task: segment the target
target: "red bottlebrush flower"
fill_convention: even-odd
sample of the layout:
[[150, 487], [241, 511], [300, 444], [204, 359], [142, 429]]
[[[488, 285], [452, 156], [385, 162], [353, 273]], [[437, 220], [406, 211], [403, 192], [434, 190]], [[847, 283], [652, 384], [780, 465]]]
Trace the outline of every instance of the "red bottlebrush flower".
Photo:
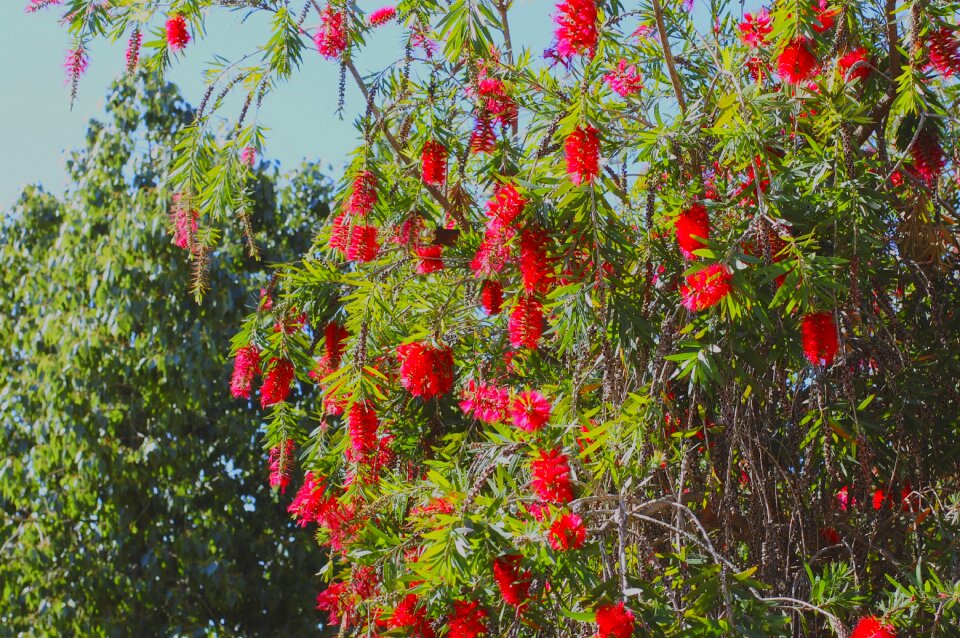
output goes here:
[[840, 8], [830, 8], [827, 0], [820, 0], [814, 8], [816, 12], [816, 21], [810, 26], [818, 33], [822, 33], [830, 29], [834, 26], [836, 17], [840, 12]]
[[275, 446], [269, 451], [269, 464], [270, 474], [269, 483], [271, 487], [279, 487], [280, 492], [284, 493], [290, 481], [290, 477], [293, 466], [293, 454], [295, 447], [294, 441], [290, 439], [286, 439], [283, 444]]
[[415, 252], [419, 259], [415, 271], [419, 274], [427, 274], [442, 270], [444, 267], [444, 263], [442, 259], [442, 245], [430, 245], [415, 248]]
[[519, 267], [525, 292], [529, 294], [542, 294], [548, 292], [554, 280], [552, 263], [547, 254], [547, 244], [550, 238], [545, 232], [538, 230], [524, 229], [521, 234], [520, 241], [520, 248]]
[[377, 190], [377, 178], [371, 171], [362, 171], [355, 176], [352, 186], [352, 191], [347, 204], [347, 211], [351, 214], [363, 217], [367, 215], [373, 208], [377, 202], [378, 197]]
[[347, 584], [342, 582], [331, 582], [327, 589], [318, 595], [316, 609], [327, 612], [328, 614], [328, 624], [333, 625], [339, 625], [342, 621], [346, 625], [352, 624], [347, 620], [353, 615], [353, 606], [349, 594]]
[[451, 390], [453, 382], [453, 355], [451, 349], [447, 347], [436, 348], [424, 343], [411, 343], [398, 346], [397, 353], [400, 364], [401, 385], [413, 395], [426, 399], [447, 393]]
[[364, 462], [377, 447], [378, 443], [377, 433], [379, 426], [379, 420], [371, 401], [355, 402], [351, 407], [347, 419], [348, 433], [351, 445], [351, 459], [360, 462]]
[[493, 576], [504, 600], [507, 604], [522, 609], [529, 596], [529, 591], [531, 584], [531, 572], [528, 570], [521, 573], [519, 570], [522, 556], [516, 555], [505, 555], [494, 560], [493, 569]]
[[811, 50], [809, 40], [803, 36], [799, 36], [789, 43], [780, 54], [777, 61], [778, 74], [784, 82], [795, 85], [804, 83], [815, 75], [818, 69], [818, 62]]
[[557, 25], [555, 32], [555, 50], [558, 57], [562, 60], [569, 61], [573, 56], [586, 54], [592, 57], [595, 53], [599, 33], [597, 8], [594, 0], [565, 0], [556, 6], [557, 12], [554, 16], [554, 21]]
[[642, 87], [642, 78], [635, 65], [629, 65], [626, 59], [621, 58], [616, 69], [607, 73], [603, 78], [612, 91], [625, 98], [640, 91]]
[[517, 428], [526, 432], [533, 432], [543, 427], [549, 420], [552, 407], [550, 402], [538, 391], [523, 391], [512, 401], [510, 410], [513, 423]]
[[408, 637], [413, 638], [434, 638], [435, 633], [431, 626], [427, 617], [427, 611], [419, 605], [419, 597], [414, 594], [408, 594], [401, 601], [394, 610], [393, 614], [388, 624], [390, 628], [409, 628]]
[[362, 600], [368, 600], [377, 594], [379, 589], [379, 582], [376, 570], [372, 567], [366, 566], [360, 566], [353, 569], [350, 581], [350, 589]]
[[853, 629], [850, 638], [896, 638], [896, 632], [893, 626], [884, 623], [878, 618], [874, 616], [869, 616], [861, 619]]
[[508, 323], [508, 332], [511, 345], [515, 348], [525, 347], [536, 350], [543, 331], [543, 324], [544, 318], [542, 304], [535, 298], [528, 296], [522, 296], [511, 313]]
[[424, 183], [434, 185], [441, 185], [446, 181], [447, 159], [448, 153], [447, 148], [437, 141], [432, 140], [425, 143], [423, 148], [421, 157], [422, 177]]
[[81, 47], [67, 52], [64, 62], [64, 69], [68, 79], [75, 83], [83, 73], [87, 70], [88, 64], [88, 57], [85, 51]]
[[938, 131], [935, 127], [925, 125], [910, 148], [910, 152], [913, 160], [913, 167], [926, 185], [932, 188], [939, 179], [945, 165], [945, 158]]
[[516, 120], [518, 112], [517, 104], [509, 94], [503, 81], [498, 78], [488, 76], [486, 69], [481, 69], [477, 80], [476, 95], [483, 100], [482, 107], [486, 116], [493, 122], [506, 126], [512, 125]]
[[260, 373], [259, 358], [259, 351], [256, 346], [250, 345], [238, 349], [235, 356], [234, 367], [230, 386], [232, 398], [242, 398], [249, 399], [251, 395], [251, 388], [254, 377]]
[[511, 250], [510, 240], [517, 234], [512, 226], [501, 226], [491, 221], [488, 225], [484, 238], [470, 264], [471, 269], [477, 277], [485, 277], [501, 272], [510, 258]]
[[531, 463], [532, 486], [536, 494], [545, 501], [556, 503], [568, 503], [574, 498], [570, 476], [570, 469], [566, 455], [562, 454], [558, 447], [548, 452], [540, 449], [539, 454]]
[[374, 26], [380, 26], [393, 20], [397, 14], [396, 8], [392, 6], [385, 6], [374, 11], [370, 14], [369, 19], [370, 24]]
[[700, 204], [694, 204], [682, 212], [676, 219], [674, 223], [675, 235], [682, 254], [685, 258], [695, 259], [694, 251], [707, 247], [703, 240], [708, 239], [710, 235], [710, 221], [706, 208]]
[[340, 251], [341, 253], [345, 253], [349, 241], [350, 227], [350, 221], [345, 214], [341, 213], [333, 219], [328, 247], [331, 249]]
[[842, 512], [846, 512], [851, 506], [857, 506], [857, 501], [855, 497], [851, 497], [849, 487], [845, 485], [837, 492], [835, 496]]
[[305, 527], [310, 523], [319, 522], [325, 518], [327, 512], [334, 502], [334, 500], [325, 496], [324, 491], [324, 480], [316, 478], [311, 472], [307, 472], [303, 483], [288, 508], [288, 512], [293, 515], [299, 526]]
[[187, 27], [187, 22], [184, 16], [180, 14], [175, 14], [168, 19], [165, 24], [166, 40], [169, 48], [173, 51], [179, 51], [185, 48], [190, 41], [191, 37]]
[[554, 522], [551, 526], [548, 537], [550, 546], [556, 551], [562, 551], [581, 548], [584, 544], [586, 536], [586, 530], [582, 518], [575, 514], [564, 514]]
[[499, 314], [502, 310], [503, 296], [503, 288], [499, 281], [493, 280], [485, 280], [481, 289], [481, 305], [488, 316]]
[[251, 146], [245, 146], [241, 151], [240, 159], [242, 164], [251, 168], [255, 165], [256, 158], [257, 153], [255, 148]]
[[314, 36], [314, 42], [319, 53], [328, 59], [334, 59], [340, 57], [347, 47], [346, 15], [344, 11], [338, 11], [331, 5], [326, 5], [321, 14], [321, 24]]
[[872, 504], [874, 511], [882, 509], [884, 502], [888, 499], [883, 489], [876, 489], [873, 494], [872, 500]]
[[198, 221], [199, 215], [197, 211], [189, 208], [184, 201], [180, 193], [174, 195], [170, 217], [174, 227], [173, 240], [173, 244], [181, 249], [192, 250], [194, 245], [196, 235], [198, 231]]
[[566, 169], [572, 182], [576, 185], [592, 182], [599, 172], [599, 138], [597, 129], [591, 126], [577, 128], [565, 140], [565, 153]]
[[472, 153], [490, 153], [494, 151], [496, 147], [496, 136], [494, 131], [492, 122], [489, 117], [485, 113], [476, 118], [474, 128], [470, 140], [470, 148]]
[[261, 389], [261, 404], [263, 408], [285, 401], [289, 395], [294, 377], [294, 367], [291, 361], [285, 359], [273, 358], [270, 362], [270, 368], [266, 374]]
[[686, 285], [681, 285], [682, 304], [692, 311], [701, 311], [711, 307], [727, 296], [731, 290], [730, 282], [733, 275], [721, 264], [712, 264], [694, 273], [686, 278]]
[[517, 190], [513, 184], [505, 184], [498, 187], [494, 195], [486, 204], [489, 228], [501, 228], [509, 226], [523, 211], [528, 202]]
[[748, 59], [746, 65], [750, 76], [758, 83], [762, 83], [765, 78], [769, 76], [770, 67], [762, 58], [755, 56]]
[[405, 219], [396, 232], [392, 240], [393, 243], [409, 247], [414, 247], [420, 244], [420, 236], [424, 227], [424, 218], [416, 214]]
[[447, 624], [448, 630], [447, 637], [452, 638], [474, 638], [487, 632], [487, 626], [485, 621], [488, 616], [487, 612], [479, 607], [479, 602], [453, 601], [453, 612], [449, 615]]
[[766, 38], [773, 30], [772, 20], [768, 11], [766, 8], [762, 8], [756, 15], [749, 13], [745, 14], [743, 20], [738, 26], [740, 40], [752, 48], [756, 48], [766, 44]]
[[831, 365], [838, 350], [838, 343], [836, 329], [832, 313], [827, 312], [807, 314], [803, 319], [801, 329], [804, 355], [812, 365]]
[[857, 64], [861, 62], [868, 63], [868, 51], [863, 47], [857, 47], [846, 53], [839, 59], [838, 64], [846, 81], [850, 81], [857, 80], [864, 81], [870, 76], [871, 68], [865, 64]]
[[500, 388], [492, 384], [481, 383], [471, 380], [463, 392], [463, 398], [459, 404], [464, 413], [472, 416], [483, 423], [498, 423], [505, 419], [509, 401], [509, 390], [505, 388]]
[[634, 627], [634, 617], [632, 612], [626, 609], [623, 602], [601, 606], [596, 611], [596, 620], [598, 627], [597, 638], [629, 638], [633, 635]]
[[345, 328], [336, 322], [329, 322], [324, 330], [324, 354], [322, 358], [325, 367], [331, 372], [339, 367], [344, 349], [343, 340], [350, 335]]
[[946, 27], [942, 27], [932, 30], [927, 34], [925, 43], [929, 65], [935, 69], [943, 76], [948, 78], [956, 74], [960, 74], [960, 43], [954, 30]]
[[353, 261], [367, 262], [375, 260], [379, 252], [380, 246], [377, 240], [378, 230], [376, 226], [366, 225], [356, 225], [351, 228], [350, 233], [350, 239], [346, 251], [346, 259]]
[[139, 64], [140, 55], [140, 51], [142, 43], [142, 34], [137, 27], [131, 34], [128, 43], [125, 55], [126, 63], [126, 69], [128, 73], [133, 73]]

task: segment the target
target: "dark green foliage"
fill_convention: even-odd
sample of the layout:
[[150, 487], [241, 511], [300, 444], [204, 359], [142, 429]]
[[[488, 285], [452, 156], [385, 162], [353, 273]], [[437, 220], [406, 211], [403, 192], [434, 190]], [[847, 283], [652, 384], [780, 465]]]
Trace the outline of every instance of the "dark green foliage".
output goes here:
[[289, 542], [294, 530], [283, 505], [269, 489], [266, 456], [259, 443], [261, 435], [246, 403], [229, 397], [229, 337], [269, 279], [269, 262], [288, 260], [306, 250], [315, 227], [326, 215], [330, 185], [315, 166], [304, 167], [279, 187], [277, 171], [263, 164], [249, 176], [254, 236], [267, 261], [258, 262], [244, 254], [240, 233], [210, 258], [213, 290], [199, 307], [188, 292], [191, 268], [188, 253], [171, 244], [167, 211], [171, 196], [161, 179], [175, 132], [194, 117], [173, 86], [145, 77], [115, 86], [109, 95], [106, 121], [91, 123], [85, 148], [67, 162], [72, 188], [62, 201], [38, 188], [28, 187], [0, 226], [0, 267], [3, 277], [0, 358], [0, 437], [0, 635], [73, 636], [212, 635], [302, 635], [317, 630], [310, 590], [302, 586], [322, 565], [321, 551], [304, 542]]

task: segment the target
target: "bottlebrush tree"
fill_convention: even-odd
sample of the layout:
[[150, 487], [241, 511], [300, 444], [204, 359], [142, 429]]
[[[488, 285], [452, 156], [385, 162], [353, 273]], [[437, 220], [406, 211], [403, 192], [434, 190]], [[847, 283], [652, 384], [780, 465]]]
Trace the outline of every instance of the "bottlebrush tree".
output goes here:
[[[264, 146], [255, 112], [308, 55], [321, 55], [359, 88], [358, 143], [342, 178], [339, 215], [324, 225], [302, 260], [280, 265], [273, 283], [234, 339], [240, 396], [259, 396], [277, 482], [293, 473], [290, 512], [305, 529], [302, 541], [329, 546], [330, 564], [317, 580], [317, 607], [341, 635], [479, 636], [828, 636], [957, 635], [960, 594], [960, 409], [960, 356], [956, 148], [960, 36], [956, 2], [779, 2], [745, 12], [739, 3], [593, 0], [540, 3], [553, 17], [553, 45], [542, 55], [519, 46], [510, 0], [411, 0], [368, 13], [352, 2], [213, 1], [113, 3], [73, 0], [63, 10], [79, 52], [94, 38], [158, 33], [142, 63], [163, 70], [175, 56], [187, 59], [207, 20], [226, 9], [268, 15], [273, 31], [249, 56], [217, 66], [193, 126], [184, 133], [170, 175], [192, 217], [187, 251], [200, 266], [216, 245], [218, 225], [245, 217], [244, 152]], [[395, 21], [407, 43], [402, 59], [372, 59], [364, 53]], [[234, 118], [226, 136], [213, 128], [223, 115]], [[229, 93], [243, 96], [238, 113], [227, 111]], [[293, 385], [317, 390], [291, 401]], [[301, 127], [323, 125], [306, 112]]]

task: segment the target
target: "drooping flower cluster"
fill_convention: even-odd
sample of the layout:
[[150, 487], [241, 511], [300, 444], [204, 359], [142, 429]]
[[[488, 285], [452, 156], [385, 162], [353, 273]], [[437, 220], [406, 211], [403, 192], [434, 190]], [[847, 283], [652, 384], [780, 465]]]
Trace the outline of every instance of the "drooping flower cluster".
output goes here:
[[269, 368], [264, 378], [261, 390], [261, 406], [265, 408], [286, 400], [291, 390], [294, 377], [294, 367], [292, 362], [286, 359], [273, 357], [269, 363]]
[[170, 217], [173, 225], [173, 244], [179, 248], [193, 251], [198, 230], [198, 221], [199, 215], [197, 211], [191, 208], [182, 194], [178, 193], [173, 196], [173, 200]]
[[350, 408], [347, 419], [347, 424], [350, 447], [348, 451], [348, 456], [351, 461], [361, 463], [370, 462], [373, 453], [378, 449], [378, 439], [379, 419], [373, 405], [369, 400], [355, 402]]
[[738, 26], [740, 40], [752, 48], [757, 48], [767, 43], [766, 37], [772, 32], [773, 28], [771, 16], [766, 8], [762, 8], [756, 15], [749, 13], [745, 14], [743, 20]]
[[327, 544], [340, 552], [353, 537], [360, 526], [355, 519], [355, 508], [340, 501], [333, 494], [327, 495], [325, 482], [311, 472], [307, 472], [302, 485], [288, 507], [288, 511], [300, 527], [305, 527], [312, 523], [318, 524], [329, 536]]
[[960, 75], [960, 41], [955, 30], [944, 26], [930, 30], [926, 37], [926, 51], [929, 65], [944, 77], [948, 78], [954, 75]]
[[256, 162], [257, 150], [252, 146], [246, 146], [241, 150], [240, 159], [242, 164], [248, 167], [252, 168]]
[[554, 280], [552, 263], [548, 255], [547, 247], [550, 237], [540, 229], [525, 229], [521, 232], [520, 244], [519, 268], [524, 289], [527, 294], [543, 294], [548, 292]]
[[512, 223], [522, 212], [528, 201], [517, 190], [513, 184], [504, 184], [497, 188], [494, 195], [486, 204], [488, 219], [484, 237], [470, 265], [475, 275], [479, 277], [486, 276], [501, 272], [510, 258], [510, 247], [509, 242], [517, 233]]
[[352, 624], [354, 609], [349, 598], [347, 583], [335, 581], [330, 583], [326, 590], [317, 595], [316, 602], [316, 609], [328, 613], [328, 625], [338, 625], [342, 623], [347, 626]]
[[415, 270], [418, 274], [428, 274], [443, 270], [444, 264], [442, 257], [442, 253], [443, 247], [439, 245], [427, 245], [425, 246], [417, 246], [414, 250], [418, 260]]
[[406, 635], [412, 638], [434, 638], [435, 633], [429, 622], [426, 609], [420, 605], [419, 597], [414, 594], [407, 594], [395, 608], [387, 626], [392, 629], [407, 629]]
[[251, 395], [252, 383], [255, 376], [260, 374], [259, 355], [259, 349], [252, 344], [238, 349], [235, 356], [234, 365], [230, 386], [232, 398], [242, 398], [249, 399]]
[[579, 127], [567, 136], [564, 144], [566, 167], [567, 172], [572, 182], [576, 185], [593, 182], [599, 172], [599, 136], [596, 128], [589, 125], [585, 127]]
[[497, 423], [505, 420], [509, 402], [509, 390], [490, 383], [482, 383], [471, 379], [463, 391], [463, 398], [459, 404], [464, 413], [484, 423]]
[[871, 70], [869, 65], [868, 52], [864, 47], [856, 47], [845, 53], [838, 61], [838, 65], [842, 72], [845, 80], [849, 82], [855, 80], [864, 81], [870, 76]]
[[377, 186], [377, 178], [372, 172], [365, 170], [358, 173], [354, 178], [352, 185], [352, 190], [347, 203], [347, 212], [353, 215], [364, 217], [371, 211], [376, 204], [378, 199]]
[[385, 6], [374, 11], [370, 14], [369, 19], [370, 24], [374, 26], [381, 26], [393, 20], [397, 14], [396, 8], [392, 6]]
[[489, 279], [484, 281], [481, 290], [481, 305], [488, 316], [499, 314], [502, 310], [503, 296], [503, 288], [499, 281]]
[[563, 454], [559, 448], [554, 448], [548, 452], [541, 449], [531, 463], [532, 486], [536, 494], [542, 499], [549, 502], [566, 504], [573, 500], [573, 492], [570, 474], [570, 468], [567, 456]]
[[601, 606], [596, 611], [596, 620], [598, 627], [598, 638], [632, 638], [634, 630], [634, 617], [632, 612], [626, 609], [623, 601], [619, 603]]
[[587, 55], [592, 58], [595, 53], [599, 34], [598, 23], [598, 15], [595, 0], [565, 0], [557, 5], [557, 12], [554, 16], [554, 21], [557, 26], [555, 32], [555, 53], [561, 60], [568, 61], [575, 55]]
[[675, 235], [682, 254], [686, 259], [695, 259], [694, 251], [707, 247], [703, 240], [710, 239], [710, 221], [706, 208], [701, 204], [693, 204], [682, 212], [676, 219], [674, 223]]
[[575, 514], [568, 513], [562, 515], [551, 525], [548, 537], [549, 544], [556, 551], [562, 551], [579, 549], [584, 545], [586, 536], [586, 529], [583, 521], [581, 517]]
[[505, 602], [514, 607], [522, 609], [528, 600], [532, 577], [530, 570], [520, 571], [521, 556], [513, 554], [495, 558], [493, 566], [493, 577]]
[[839, 7], [830, 7], [828, 0], [819, 0], [814, 8], [815, 12], [815, 20], [811, 26], [817, 33], [824, 33], [835, 26], [836, 18], [840, 13]]
[[549, 421], [552, 407], [550, 402], [539, 391], [532, 390], [519, 393], [510, 404], [510, 413], [513, 424], [519, 429], [526, 432], [533, 432], [539, 430]]
[[510, 95], [504, 82], [499, 78], [490, 75], [486, 69], [481, 69], [476, 84], [475, 94], [480, 103], [480, 117], [502, 126], [509, 126], [515, 123], [518, 115], [518, 108], [515, 100]]
[[883, 623], [880, 619], [874, 616], [869, 616], [861, 619], [853, 629], [849, 638], [896, 638], [896, 632], [893, 626], [888, 624]]
[[169, 49], [175, 52], [184, 49], [190, 41], [191, 37], [189, 33], [185, 17], [181, 14], [176, 14], [167, 19], [165, 26], [166, 40]]
[[622, 97], [627, 97], [636, 94], [642, 87], [642, 78], [635, 65], [630, 65], [626, 59], [622, 58], [618, 62], [617, 68], [604, 75], [604, 79], [610, 89]]
[[126, 66], [127, 73], [133, 73], [139, 64], [142, 41], [142, 34], [139, 28], [135, 28], [132, 32], [129, 38], [125, 54]]
[[730, 284], [732, 276], [728, 269], [723, 264], [712, 264], [686, 277], [686, 284], [681, 286], [682, 304], [691, 311], [701, 311], [711, 307], [728, 295], [731, 290]]
[[508, 334], [511, 345], [516, 348], [521, 348], [537, 349], [543, 333], [544, 317], [542, 303], [532, 296], [522, 295], [511, 312], [508, 323]]
[[837, 334], [832, 313], [827, 312], [810, 313], [803, 318], [801, 330], [804, 355], [812, 365], [831, 365], [838, 350]]
[[448, 151], [444, 145], [435, 140], [430, 140], [424, 144], [421, 156], [421, 172], [424, 183], [432, 185], [441, 185], [446, 181], [447, 161]]
[[448, 616], [447, 629], [447, 635], [451, 638], [475, 638], [487, 632], [486, 620], [489, 614], [480, 607], [478, 602], [462, 601], [453, 601], [453, 612]]
[[910, 153], [913, 160], [913, 168], [926, 185], [932, 188], [941, 176], [946, 162], [937, 127], [925, 124], [917, 136], [910, 149]]
[[84, 48], [78, 47], [67, 52], [64, 63], [64, 69], [68, 79], [74, 82], [87, 70], [89, 60]]
[[268, 459], [270, 472], [269, 483], [271, 487], [278, 488], [283, 494], [289, 484], [293, 467], [293, 455], [295, 447], [295, 442], [291, 439], [286, 439], [282, 444], [275, 446], [270, 450]]
[[801, 84], [811, 79], [817, 72], [819, 63], [811, 49], [811, 42], [803, 36], [798, 36], [787, 45], [780, 54], [777, 60], [777, 66], [778, 74], [785, 83], [796, 85]]
[[329, 60], [339, 58], [346, 48], [348, 39], [346, 25], [346, 13], [328, 4], [321, 13], [321, 23], [314, 36], [314, 43], [319, 53]]
[[434, 347], [426, 343], [409, 343], [397, 347], [397, 354], [400, 365], [400, 384], [414, 396], [427, 399], [448, 393], [453, 387], [453, 354], [449, 346]]

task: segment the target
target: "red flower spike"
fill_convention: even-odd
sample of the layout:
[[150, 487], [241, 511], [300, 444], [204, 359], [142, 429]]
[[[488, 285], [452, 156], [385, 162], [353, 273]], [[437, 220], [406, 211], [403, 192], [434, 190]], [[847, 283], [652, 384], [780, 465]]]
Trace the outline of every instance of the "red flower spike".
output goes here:
[[762, 8], [756, 15], [749, 13], [745, 14], [743, 20], [738, 26], [740, 40], [752, 48], [757, 48], [767, 43], [766, 38], [773, 30], [772, 20], [768, 11], [766, 8]]
[[270, 450], [268, 459], [270, 472], [269, 483], [271, 487], [278, 487], [281, 493], [284, 493], [290, 482], [290, 477], [293, 467], [293, 455], [295, 447], [294, 440], [287, 439], [280, 445], [275, 446]]
[[463, 398], [459, 404], [464, 413], [484, 423], [497, 423], [503, 421], [506, 417], [509, 401], [509, 390], [505, 388], [500, 388], [492, 384], [482, 383], [470, 380], [463, 392]]
[[820, 0], [814, 8], [816, 15], [816, 21], [810, 26], [818, 33], [823, 33], [834, 26], [836, 19], [840, 12], [840, 8], [830, 8], [828, 0]]
[[347, 590], [347, 584], [342, 582], [331, 582], [327, 589], [319, 594], [316, 599], [316, 609], [328, 612], [328, 625], [338, 625], [342, 622], [349, 627], [354, 613], [354, 609]]
[[438, 245], [430, 245], [415, 248], [415, 252], [419, 259], [415, 269], [416, 273], [421, 274], [427, 274], [443, 270], [444, 264], [442, 257], [442, 246]]
[[453, 381], [453, 355], [451, 349], [447, 347], [436, 348], [424, 343], [411, 343], [398, 346], [397, 355], [400, 362], [401, 385], [414, 396], [427, 399], [448, 393], [452, 389]]
[[548, 256], [547, 245], [550, 237], [541, 230], [524, 229], [521, 234], [520, 245], [519, 268], [524, 289], [527, 294], [543, 294], [548, 292], [554, 281], [552, 262]]
[[388, 624], [389, 628], [405, 628], [410, 631], [406, 634], [411, 638], [434, 638], [435, 634], [429, 622], [426, 609], [419, 605], [419, 597], [414, 594], [407, 594], [396, 607]]
[[474, 128], [470, 140], [470, 148], [472, 153], [492, 153], [496, 147], [496, 136], [494, 131], [492, 122], [486, 114], [476, 117]]
[[372, 12], [369, 17], [369, 21], [372, 26], [381, 26], [393, 20], [397, 14], [396, 8], [392, 6], [386, 6]]
[[449, 615], [447, 624], [448, 630], [446, 635], [450, 638], [474, 638], [487, 632], [486, 620], [488, 616], [487, 612], [479, 607], [479, 602], [453, 601], [453, 612]]
[[811, 44], [805, 37], [799, 36], [789, 43], [780, 54], [777, 61], [778, 74], [785, 83], [797, 85], [804, 83], [813, 77], [817, 73], [819, 63], [810, 48]]
[[572, 182], [576, 185], [593, 182], [599, 172], [599, 138], [597, 129], [591, 126], [578, 128], [568, 135], [564, 143], [566, 167], [567, 172]]
[[133, 73], [139, 64], [142, 41], [142, 34], [139, 29], [134, 29], [129, 38], [125, 55], [126, 63], [126, 69], [128, 73]]
[[191, 37], [187, 27], [187, 22], [184, 16], [180, 14], [172, 15], [167, 21], [165, 25], [166, 39], [169, 49], [175, 52], [184, 49], [190, 41]]
[[334, 218], [332, 224], [330, 238], [328, 244], [330, 249], [345, 253], [349, 242], [350, 225], [350, 221], [345, 214], [341, 213]]
[[926, 185], [931, 188], [935, 185], [942, 173], [946, 162], [937, 129], [929, 126], [924, 126], [917, 137], [910, 149], [914, 169]]
[[376, 226], [360, 225], [355, 225], [350, 229], [349, 242], [346, 249], [346, 259], [353, 261], [367, 262], [375, 260], [379, 252], [380, 246], [377, 240], [378, 230]]
[[567, 457], [557, 447], [548, 452], [540, 450], [537, 457], [531, 463], [532, 486], [535, 493], [543, 500], [555, 503], [569, 503], [573, 498], [573, 493], [569, 466]]
[[586, 536], [586, 530], [582, 518], [575, 514], [564, 514], [554, 522], [551, 526], [548, 537], [550, 546], [556, 551], [561, 551], [580, 549], [584, 544]]
[[488, 220], [488, 230], [492, 228], [501, 228], [509, 226], [523, 211], [528, 202], [517, 190], [513, 184], [505, 184], [498, 187], [494, 195], [486, 204]]
[[596, 609], [596, 620], [598, 627], [597, 638], [630, 638], [634, 631], [634, 617], [631, 611], [627, 610], [623, 602], [602, 606]]
[[319, 53], [328, 59], [334, 59], [340, 57], [347, 47], [346, 15], [344, 11], [338, 11], [331, 5], [326, 5], [321, 14], [321, 24], [314, 36], [314, 42]]
[[930, 31], [926, 37], [925, 44], [929, 65], [935, 69], [944, 77], [948, 78], [954, 75], [960, 75], [960, 42], [955, 31], [947, 27], [942, 27]]
[[710, 235], [710, 221], [706, 208], [700, 204], [693, 204], [679, 215], [674, 222], [675, 235], [682, 254], [685, 258], [695, 259], [694, 251], [707, 247], [703, 240], [708, 239]]
[[716, 304], [729, 294], [731, 290], [730, 282], [733, 276], [723, 264], [712, 264], [686, 277], [686, 284], [680, 287], [683, 305], [690, 310], [696, 312], [704, 310]]
[[603, 78], [612, 91], [624, 98], [639, 92], [642, 87], [642, 78], [638, 72], [635, 65], [629, 65], [626, 59], [620, 58], [616, 69], [609, 72]]
[[869, 62], [867, 50], [863, 47], [858, 47], [849, 51], [838, 60], [838, 65], [842, 72], [844, 79], [848, 82], [856, 80], [863, 82], [870, 76], [871, 68], [866, 64], [857, 64], [861, 62]]
[[801, 329], [804, 355], [812, 365], [831, 365], [838, 350], [838, 343], [836, 329], [832, 313], [822, 312], [808, 314], [803, 318]]
[[503, 287], [498, 281], [492, 280], [485, 280], [481, 289], [481, 305], [488, 316], [496, 315], [500, 313], [502, 309], [503, 297]]
[[529, 597], [529, 591], [531, 584], [531, 572], [528, 570], [521, 573], [519, 569], [522, 557], [518, 555], [507, 555], [494, 560], [493, 569], [493, 576], [503, 598], [506, 603], [521, 610], [525, 607], [525, 604]]
[[377, 192], [377, 179], [375, 175], [369, 171], [362, 171], [355, 176], [352, 185], [352, 191], [348, 201], [347, 211], [351, 214], [363, 217], [367, 215], [373, 208], [377, 202], [378, 197]]
[[849, 638], [896, 638], [896, 632], [893, 626], [884, 623], [875, 616], [869, 616], [861, 619], [854, 628]]
[[347, 419], [347, 428], [351, 446], [348, 455], [353, 461], [362, 463], [367, 461], [371, 455], [378, 447], [378, 440], [377, 433], [380, 424], [375, 409], [370, 401], [362, 401], [352, 404]]
[[538, 391], [523, 391], [511, 403], [510, 411], [513, 424], [519, 429], [526, 432], [533, 432], [542, 428], [549, 420], [552, 407], [550, 402]]
[[421, 157], [422, 177], [424, 183], [432, 185], [441, 185], [445, 182], [446, 176], [448, 151], [445, 146], [434, 140], [426, 142], [423, 148]]
[[259, 357], [259, 350], [255, 345], [238, 348], [235, 356], [233, 373], [231, 379], [230, 389], [233, 398], [239, 398], [250, 399], [252, 383], [255, 376], [260, 374]]
[[508, 323], [508, 332], [511, 345], [515, 348], [524, 348], [537, 349], [543, 330], [543, 324], [544, 318], [542, 305], [537, 299], [527, 296], [522, 296], [511, 313]]
[[291, 361], [285, 359], [273, 358], [270, 362], [270, 368], [266, 374], [261, 389], [261, 404], [263, 408], [285, 401], [289, 395], [294, 377], [294, 367]]
[[555, 52], [560, 59], [567, 62], [575, 55], [587, 55], [592, 58], [595, 53], [599, 34], [598, 23], [598, 15], [595, 0], [565, 0], [556, 6], [557, 12], [553, 18], [557, 26], [555, 33]]

